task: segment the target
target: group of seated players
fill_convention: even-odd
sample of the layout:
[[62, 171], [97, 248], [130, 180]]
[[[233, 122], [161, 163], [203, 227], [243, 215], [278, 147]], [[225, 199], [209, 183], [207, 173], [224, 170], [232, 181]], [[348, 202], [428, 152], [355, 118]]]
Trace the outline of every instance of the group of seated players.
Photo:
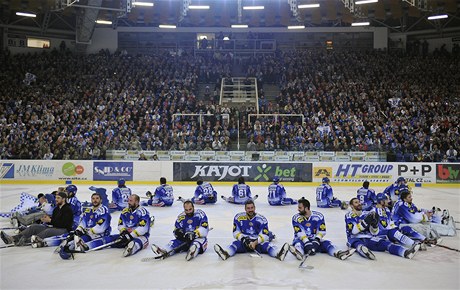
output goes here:
[[[297, 205], [298, 212], [292, 219], [294, 238], [291, 244], [286, 243], [279, 249], [270, 242], [276, 237], [268, 228], [268, 219], [256, 212], [254, 202], [259, 196], [253, 196], [243, 177], [239, 177], [237, 184], [233, 185], [231, 197], [220, 196], [226, 202], [244, 205], [245, 211], [235, 215], [233, 234], [236, 241], [224, 248], [217, 244], [213, 248], [223, 261], [239, 252], [265, 253], [282, 261], [289, 251], [300, 260], [321, 251], [342, 260], [346, 259], [356, 251], [359, 255], [371, 259], [375, 259], [374, 251], [387, 251], [392, 254], [411, 259], [419, 249], [426, 250], [426, 245], [436, 245], [440, 240], [440, 236], [454, 236], [456, 231], [453, 219], [447, 210], [442, 211], [435, 207], [429, 210], [417, 208], [412, 201], [412, 191], [402, 176], [380, 193], [376, 194], [367, 180], [348, 203], [335, 198], [328, 176], [322, 179], [322, 184], [316, 188], [317, 208], [352, 207], [345, 217], [348, 250], [340, 250], [324, 237], [326, 233], [325, 219], [321, 213], [310, 209], [310, 202], [304, 198], [297, 200], [286, 197], [286, 190], [276, 175], [268, 189], [268, 201], [271, 206]], [[108, 247], [124, 248], [123, 256], [130, 256], [148, 246], [150, 231], [154, 218], [145, 207], [149, 206], [164, 207], [174, 205], [173, 187], [162, 177], [154, 193], [147, 192], [148, 201], [143, 201], [126, 186], [125, 179], [118, 180], [118, 186], [112, 192], [112, 202], [108, 201], [105, 188], [89, 187], [93, 192], [90, 202], [81, 203], [76, 196], [77, 187], [73, 184], [49, 194], [39, 194], [38, 199], [25, 193], [21, 194], [21, 204], [9, 213], [0, 213], [1, 217], [9, 217], [18, 230], [17, 235], [11, 236], [2, 231], [0, 235], [6, 246], [20, 246], [29, 245], [33, 247], [58, 246], [56, 250], [64, 260], [73, 257], [74, 253], [92, 251]], [[186, 250], [188, 261], [207, 250], [208, 218], [203, 210], [195, 209], [195, 205], [212, 204], [217, 203], [217, 193], [209, 182], [198, 180], [194, 196], [190, 199], [178, 197], [183, 203], [184, 211], [177, 218], [174, 229], [175, 239], [163, 248], [153, 244], [152, 249], [156, 257], [164, 258]], [[121, 211], [118, 223], [119, 234], [111, 234], [111, 213]]]

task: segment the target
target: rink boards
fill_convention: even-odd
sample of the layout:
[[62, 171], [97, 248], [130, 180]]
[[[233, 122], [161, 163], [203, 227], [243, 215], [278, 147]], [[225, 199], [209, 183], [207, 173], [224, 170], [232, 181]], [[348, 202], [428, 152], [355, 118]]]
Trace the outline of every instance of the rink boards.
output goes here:
[[327, 177], [337, 186], [343, 185], [352, 186], [358, 185], [367, 180], [374, 184], [388, 184], [393, 182], [400, 176], [404, 177], [413, 186], [429, 186], [458, 187], [460, 183], [460, 163], [407, 163], [385, 162], [301, 162], [225, 161], [147, 161], [51, 160], [1, 160], [0, 165], [0, 184], [43, 183], [65, 183], [86, 184], [112, 182], [122, 178], [134, 184], [143, 184], [158, 183], [159, 177], [166, 177], [170, 184], [193, 184], [199, 179], [212, 182], [233, 183], [242, 175], [248, 182], [262, 185], [269, 184], [275, 175], [279, 176], [282, 182], [288, 182], [292, 185], [304, 186], [319, 183], [323, 177]]

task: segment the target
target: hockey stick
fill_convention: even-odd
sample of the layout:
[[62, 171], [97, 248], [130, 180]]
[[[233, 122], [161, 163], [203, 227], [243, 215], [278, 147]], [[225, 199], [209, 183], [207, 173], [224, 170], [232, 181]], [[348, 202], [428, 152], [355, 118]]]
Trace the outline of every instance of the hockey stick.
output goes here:
[[68, 236], [61, 242], [59, 246], [56, 247], [53, 253], [55, 254], [59, 253], [61, 248], [64, 247], [70, 242], [74, 239], [74, 231], [71, 231]]
[[450, 250], [458, 252], [460, 252], [460, 250], [458, 249], [449, 247], [444, 245], [438, 244], [436, 246], [444, 248]]
[[147, 262], [155, 260], [163, 260], [170, 256], [172, 256], [170, 255], [176, 251], [182, 250], [180, 249], [182, 248], [188, 244], [187, 242], [184, 242], [182, 243], [176, 247], [165, 253], [161, 255], [154, 257], [149, 257], [143, 258], [142, 257], [141, 262]]
[[[221, 195], [221, 198], [225, 201], [233, 204], [237, 204], [233, 201], [229, 201], [229, 198], [228, 198], [223, 195]], [[252, 199], [254, 202], [258, 197], [258, 195], [256, 195], [252, 198], [249, 199]]]
[[300, 269], [306, 269], [310, 270], [315, 268], [314, 267], [309, 265], [305, 265], [305, 263], [310, 254], [310, 250], [307, 254], [305, 254], [301, 262], [298, 267]]
[[[184, 242], [182, 243], [176, 247], [165, 253], [161, 255], [154, 257], [146, 257], [141, 259], [141, 262], [147, 262], [155, 260], [163, 260], [168, 257], [173, 253], [176, 251], [182, 250], [180, 249], [188, 244], [188, 242]], [[213, 227], [212, 227], [210, 228], [209, 228], [208, 232], [213, 230]]]
[[249, 252], [249, 256], [253, 258], [262, 258], [262, 255], [255, 249], [253, 249], [253, 252]]
[[21, 229], [21, 227], [7, 227], [3, 228], [0, 228], [0, 230], [14, 230]]
[[124, 239], [119, 238], [115, 240], [106, 244], [104, 244], [100, 246], [90, 249], [89, 249], [85, 251], [81, 251], [69, 250], [66, 252], [71, 253], [87, 253], [95, 251], [109, 247], [113, 245], [122, 241]]
[[[1, 249], [12, 247], [16, 247], [17, 246], [13, 243], [11, 244], [6, 244], [2, 246], [0, 246], [0, 250]], [[21, 246], [29, 246], [32, 244], [30, 243], [26, 243]]]

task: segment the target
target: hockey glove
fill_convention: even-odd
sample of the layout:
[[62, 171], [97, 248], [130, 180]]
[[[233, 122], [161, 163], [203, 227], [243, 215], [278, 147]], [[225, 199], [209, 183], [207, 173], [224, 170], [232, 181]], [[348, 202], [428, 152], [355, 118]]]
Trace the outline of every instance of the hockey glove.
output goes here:
[[75, 235], [80, 237], [88, 233], [86, 231], [84, 228], [78, 227], [75, 231], [74, 233]]
[[178, 240], [185, 241], [185, 236], [184, 238], [185, 233], [183, 229], [179, 228], [176, 228], [174, 231], [174, 235]]
[[315, 238], [312, 242], [313, 248], [313, 253], [315, 253], [319, 251], [320, 245], [320, 240], [319, 238]]
[[246, 249], [250, 251], [254, 250], [250, 247], [251, 239], [248, 237], [243, 237], [241, 240], [241, 241]]
[[187, 232], [184, 236], [186, 242], [191, 244], [196, 237], [196, 233], [194, 232]]
[[375, 212], [371, 212], [360, 222], [362, 226], [362, 227], [367, 229], [372, 222], [374, 221], [375, 217]]
[[304, 249], [305, 253], [309, 254], [310, 255], [314, 255], [316, 252], [314, 244], [313, 245], [312, 241], [308, 240], [304, 245]]
[[380, 219], [379, 215], [374, 212], [373, 218], [370, 222], [370, 226], [373, 228], [377, 228], [378, 226], [379, 221]]
[[127, 244], [133, 239], [129, 232], [127, 231], [122, 231], [120, 234], [120, 240], [121, 238], [120, 244]]

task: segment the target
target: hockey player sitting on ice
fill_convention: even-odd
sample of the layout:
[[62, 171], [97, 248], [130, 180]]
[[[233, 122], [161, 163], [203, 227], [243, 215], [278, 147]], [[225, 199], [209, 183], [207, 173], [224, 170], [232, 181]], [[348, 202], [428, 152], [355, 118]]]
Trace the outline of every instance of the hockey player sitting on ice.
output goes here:
[[254, 252], [258, 254], [261, 253], [265, 253], [272, 257], [276, 258], [283, 262], [289, 249], [289, 244], [285, 243], [279, 251], [276, 246], [269, 242], [268, 232], [269, 233], [267, 218], [255, 212], [255, 205], [253, 200], [248, 200], [245, 204], [245, 212], [238, 213], [234, 218], [233, 223], [233, 235], [236, 240], [224, 249], [220, 245], [215, 244], [214, 249], [221, 259], [225, 260], [230, 257], [238, 253]]
[[185, 201], [183, 204], [184, 211], [177, 217], [175, 224], [174, 232], [175, 239], [171, 240], [166, 246], [162, 248], [154, 244], [151, 247], [152, 251], [159, 257], [166, 258], [177, 253], [187, 251], [186, 260], [189, 261], [199, 254], [203, 254], [207, 248], [207, 237], [209, 229], [208, 226], [208, 219], [204, 211], [200, 209], [195, 210], [194, 205], [191, 201]]
[[392, 207], [400, 198], [400, 191], [403, 189], [409, 189], [405, 179], [404, 177], [398, 177], [398, 179], [392, 184], [384, 189], [383, 193], [385, 193], [390, 199], [390, 207]]
[[57, 190], [51, 194], [44, 194], [42, 193], [38, 194], [38, 205], [31, 207], [24, 211], [17, 211], [12, 213], [11, 222], [14, 227], [28, 226], [34, 223], [40, 223], [41, 218], [45, 215], [51, 216], [54, 209], [55, 198], [55, 194], [57, 194]]
[[304, 259], [305, 255], [314, 255], [318, 252], [325, 253], [342, 260], [346, 259], [354, 253], [356, 249], [342, 250], [338, 250], [329, 240], [325, 240], [324, 237], [326, 234], [326, 228], [324, 216], [319, 212], [310, 210], [310, 202], [306, 199], [302, 197], [298, 202], [298, 213], [292, 217], [292, 224], [294, 231], [294, 239], [292, 244], [289, 248], [289, 251], [299, 260]]
[[73, 229], [75, 229], [78, 225], [80, 221], [80, 217], [82, 213], [81, 203], [80, 202], [76, 196], [77, 190], [78, 190], [76, 186], [74, 185], [68, 185], [65, 190], [65, 191], [67, 195], [67, 203], [71, 206], [74, 217]]
[[378, 236], [379, 232], [379, 218], [375, 211], [363, 212], [361, 202], [356, 198], [351, 198], [350, 203], [351, 211], [345, 215], [346, 232], [349, 247], [356, 248], [358, 253], [363, 257], [373, 260], [375, 259], [375, 255], [370, 251], [387, 251], [391, 254], [411, 259], [420, 248], [420, 244], [416, 243], [412, 247], [408, 249], [392, 242], [385, 237]]
[[67, 194], [64, 192], [59, 192], [56, 197], [56, 206], [54, 209], [51, 217], [46, 215], [40, 219], [43, 224], [33, 224], [28, 227], [17, 235], [13, 236], [8, 235], [2, 231], [0, 235], [5, 244], [11, 244], [13, 243], [17, 246], [23, 246], [31, 244], [31, 237], [35, 235], [43, 239], [49, 237], [66, 234], [72, 230], [73, 220], [73, 214], [71, 206], [66, 202]]
[[[217, 199], [217, 192], [214, 190], [212, 185], [208, 182], [204, 182], [200, 178], [197, 182], [197, 186], [195, 191], [194, 196], [191, 200], [194, 204], [212, 204], [216, 203]], [[179, 196], [178, 199], [180, 201], [185, 202], [185, 199]]]
[[370, 185], [368, 181], [364, 181], [363, 183], [363, 187], [357, 190], [357, 197], [360, 201], [363, 207], [363, 210], [368, 211], [372, 209], [376, 204], [376, 195], [374, 190], [369, 188], [369, 184]]
[[113, 212], [125, 209], [128, 205], [128, 200], [132, 193], [131, 189], [126, 186], [126, 183], [124, 179], [119, 179], [117, 182], [118, 187], [112, 190], [112, 201], [113, 202], [109, 203], [109, 208], [110, 212]]
[[430, 239], [437, 239], [441, 236], [456, 236], [456, 231], [455, 224], [453, 218], [449, 216], [448, 210], [444, 210], [442, 215], [438, 211], [434, 212], [430, 210], [420, 209], [412, 202], [412, 195], [407, 188], [400, 191], [400, 200], [394, 205], [392, 213], [393, 215], [393, 219], [397, 225], [401, 227], [408, 226]]
[[170, 206], [173, 204], [174, 200], [173, 192], [173, 188], [172, 186], [167, 184], [167, 181], [165, 177], [161, 177], [160, 180], [160, 186], [158, 186], [155, 190], [155, 191], [153, 195], [149, 190], [146, 194], [149, 199], [148, 201], [143, 201], [140, 203], [144, 206], [154, 206], [159, 207]]
[[[107, 207], [109, 206], [109, 203], [107, 194], [107, 190], [105, 188], [92, 186], [88, 188], [91, 190], [99, 194], [101, 197], [102, 201], [101, 204]], [[92, 201], [88, 202], [89, 201], [86, 201], [82, 203], [82, 211], [83, 211], [87, 208], [93, 208]]]
[[[415, 243], [426, 242], [431, 244], [431, 241], [427, 241], [426, 237], [415, 231], [411, 227], [407, 226], [402, 227], [398, 228], [393, 221], [391, 212], [388, 207], [389, 203], [389, 197], [384, 193], [379, 193], [377, 196], [377, 202], [376, 207], [371, 210], [375, 211], [379, 219], [379, 231], [378, 235], [383, 237], [387, 237], [390, 241], [401, 244], [409, 248], [413, 246]], [[426, 250], [425, 244], [421, 244], [421, 249]]]
[[109, 235], [111, 231], [111, 225], [110, 227], [111, 217], [108, 208], [102, 204], [102, 196], [98, 193], [93, 193], [91, 197], [92, 207], [90, 208], [86, 208], [83, 212], [80, 223], [74, 232], [62, 235], [50, 237], [43, 239], [35, 235], [31, 237], [32, 247], [36, 248], [48, 246], [56, 246], [61, 244], [61, 248], [66, 247], [71, 250], [82, 251], [81, 246], [85, 242], [105, 236]]
[[230, 203], [237, 204], [245, 204], [246, 200], [252, 199], [254, 200], [258, 198], [258, 195], [256, 195], [252, 198], [250, 186], [245, 184], [245, 182], [244, 177], [240, 176], [238, 180], [238, 184], [233, 185], [232, 190], [232, 196], [229, 197], [221, 196], [221, 198]]
[[348, 207], [345, 201], [338, 200], [337, 198], [333, 197], [333, 190], [331, 186], [329, 184], [330, 180], [327, 176], [322, 179], [322, 184], [318, 187], [316, 189], [316, 195], [317, 207], [324, 208], [328, 208], [339, 207], [342, 209], [344, 209], [349, 208]]
[[138, 195], [132, 194], [128, 200], [128, 207], [122, 210], [118, 223], [119, 234], [116, 234], [95, 239], [85, 243], [81, 239], [77, 246], [86, 251], [104, 245], [110, 246], [114, 248], [124, 248], [123, 255], [125, 257], [132, 255], [147, 247], [149, 242], [148, 242], [150, 231], [150, 216], [148, 211], [144, 207], [140, 206], [140, 199]]
[[[54, 207], [54, 196], [58, 193], [55, 191], [51, 194], [45, 194], [45, 195], [41, 193], [36, 197], [30, 194], [24, 192], [20, 194], [20, 203], [11, 210], [7, 212], [0, 212], [0, 217], [9, 218], [11, 223], [14, 227], [26, 226], [34, 223], [41, 220], [39, 219], [46, 213], [51, 216]], [[64, 191], [64, 189], [60, 187], [60, 191]]]
[[280, 180], [279, 176], [275, 176], [273, 179], [273, 183], [268, 187], [268, 203], [273, 206], [298, 204], [297, 203], [297, 201], [286, 197], [286, 191], [283, 185], [279, 184]]

